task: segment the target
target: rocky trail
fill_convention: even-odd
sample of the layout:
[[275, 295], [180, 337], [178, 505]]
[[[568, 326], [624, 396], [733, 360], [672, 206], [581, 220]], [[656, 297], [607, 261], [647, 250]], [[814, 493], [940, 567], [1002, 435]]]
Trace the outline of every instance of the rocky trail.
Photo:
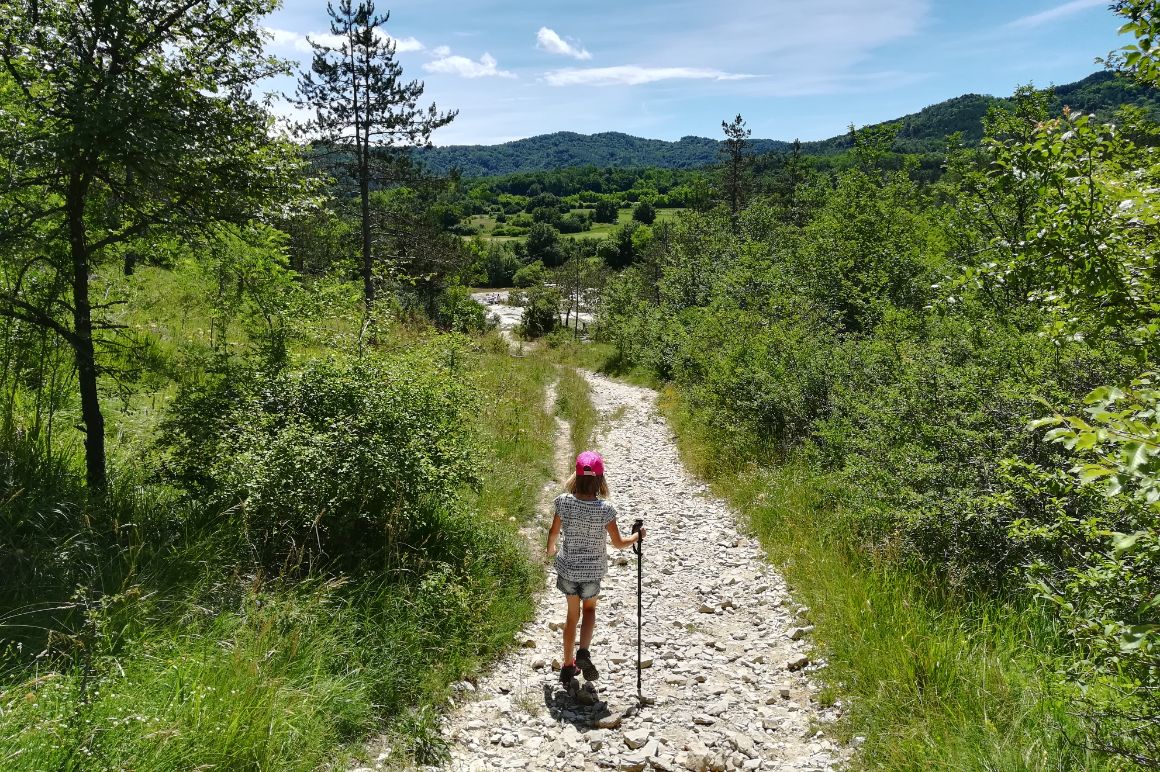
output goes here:
[[587, 373], [602, 420], [595, 446], [606, 458], [608, 477], [622, 530], [627, 532], [634, 518], [643, 518], [649, 531], [644, 554], [643, 691], [654, 703], [639, 707], [636, 695], [636, 555], [609, 547], [610, 564], [603, 586], [591, 654], [602, 673], [596, 683], [568, 693], [558, 679], [564, 604], [551, 571], [535, 618], [520, 635], [520, 646], [473, 682], [456, 684], [457, 702], [444, 723], [444, 736], [451, 748], [450, 770], [517, 769], [829, 770], [839, 766], [845, 751], [823, 737], [818, 727], [835, 716], [818, 706], [810, 677], [808, 612], [794, 605], [779, 574], [766, 563], [757, 544], [738, 532], [734, 513], [682, 468], [671, 431], [655, 407], [655, 392]]

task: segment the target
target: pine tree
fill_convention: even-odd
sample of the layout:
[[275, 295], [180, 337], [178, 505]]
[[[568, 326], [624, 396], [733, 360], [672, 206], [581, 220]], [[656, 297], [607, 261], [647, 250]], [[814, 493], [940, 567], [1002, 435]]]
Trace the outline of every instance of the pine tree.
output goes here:
[[425, 86], [418, 80], [404, 81], [402, 67], [396, 59], [396, 43], [383, 31], [390, 14], [376, 15], [373, 0], [340, 0], [337, 8], [328, 2], [331, 33], [344, 41], [337, 47], [311, 40], [314, 52], [311, 71], [303, 75], [298, 86], [296, 105], [314, 110], [314, 118], [302, 127], [326, 147], [353, 155], [352, 172], [359, 186], [361, 223], [361, 270], [364, 283], [364, 300], [369, 310], [375, 301], [374, 263], [371, 232], [370, 183], [384, 176], [384, 163], [390, 163], [389, 148], [429, 147], [431, 132], [453, 121], [458, 111], [440, 113], [433, 103], [425, 109], [417, 107]]
[[741, 207], [744, 202], [748, 159], [746, 153], [751, 130], [747, 129], [742, 117], [739, 113], [732, 122], [722, 121], [722, 127], [726, 136], [722, 146], [722, 154], [724, 158], [724, 192], [729, 204], [731, 216], [735, 229]]

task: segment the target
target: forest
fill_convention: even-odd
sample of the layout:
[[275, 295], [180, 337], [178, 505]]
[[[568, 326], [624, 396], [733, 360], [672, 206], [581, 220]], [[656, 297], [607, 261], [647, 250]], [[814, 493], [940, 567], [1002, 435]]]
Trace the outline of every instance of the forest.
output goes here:
[[[893, 123], [861, 127], [821, 144], [757, 142], [738, 113], [684, 160], [626, 152], [548, 167], [549, 150], [495, 149], [496, 162], [425, 149], [457, 113], [424, 102], [423, 83], [406, 79], [372, 3], [340, 0], [328, 10], [346, 48], [319, 43], [293, 97], [308, 119], [284, 131], [253, 92], [289, 64], [267, 54], [266, 2], [135, 0], [83, 2], [0, 0], [0, 769], [320, 769], [365, 763], [369, 737], [388, 737], [382, 761], [402, 768], [448, 761], [440, 716], [455, 685], [496, 660], [531, 616], [546, 573], [519, 529], [542, 519], [540, 494], [552, 481], [556, 414], [572, 423], [571, 448], [587, 447], [594, 417], [579, 368], [656, 388], [686, 464], [735, 508], [812, 618], [825, 704], [845, 706], [830, 734], [850, 748], [853, 769], [1120, 769], [1160, 767], [1160, 375], [1160, 286], [1158, 282], [1160, 3], [1117, 1], [1126, 46], [1097, 75], [1058, 90], [1023, 87], [1007, 99], [961, 97]], [[471, 294], [504, 287], [524, 310], [515, 352]], [[564, 397], [546, 406], [545, 389], [555, 382]]]
[[[717, 163], [721, 142], [709, 138], [688, 136], [674, 142], [644, 139], [612, 131], [588, 136], [562, 131], [497, 145], [449, 146], [416, 149], [415, 154], [429, 169], [444, 174], [456, 169], [467, 177], [502, 176], [579, 166], [681, 169], [695, 169]], [[892, 149], [909, 153], [942, 152], [948, 136], [958, 133], [974, 143], [983, 137], [983, 119], [990, 108], [1012, 101], [1007, 97], [966, 94], [927, 107], [918, 112], [886, 122], [900, 125]], [[1122, 80], [1103, 70], [1077, 82], [1052, 86], [1051, 112], [1058, 113], [1065, 105], [1107, 120], [1121, 104], [1138, 104], [1155, 117], [1160, 103], [1154, 86]], [[849, 150], [851, 143], [848, 133], [823, 140], [802, 142], [802, 152], [811, 155], [830, 155]], [[790, 152], [793, 141], [751, 138], [749, 148], [752, 153], [762, 155]]]

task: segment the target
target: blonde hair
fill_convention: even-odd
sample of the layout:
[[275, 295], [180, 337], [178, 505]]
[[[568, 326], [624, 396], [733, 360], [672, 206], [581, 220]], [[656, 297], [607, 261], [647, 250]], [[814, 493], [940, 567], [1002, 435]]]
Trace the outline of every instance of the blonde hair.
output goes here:
[[589, 496], [597, 494], [602, 498], [608, 498], [609, 490], [604, 475], [590, 475], [578, 476], [573, 472], [564, 484], [564, 488], [569, 494]]

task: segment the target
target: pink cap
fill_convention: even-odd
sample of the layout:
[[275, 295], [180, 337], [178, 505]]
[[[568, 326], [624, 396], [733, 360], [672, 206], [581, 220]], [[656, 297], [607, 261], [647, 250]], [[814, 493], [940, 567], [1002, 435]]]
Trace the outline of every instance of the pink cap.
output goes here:
[[577, 456], [576, 461], [576, 476], [596, 476], [604, 474], [604, 463], [602, 457], [594, 451], [584, 451]]

